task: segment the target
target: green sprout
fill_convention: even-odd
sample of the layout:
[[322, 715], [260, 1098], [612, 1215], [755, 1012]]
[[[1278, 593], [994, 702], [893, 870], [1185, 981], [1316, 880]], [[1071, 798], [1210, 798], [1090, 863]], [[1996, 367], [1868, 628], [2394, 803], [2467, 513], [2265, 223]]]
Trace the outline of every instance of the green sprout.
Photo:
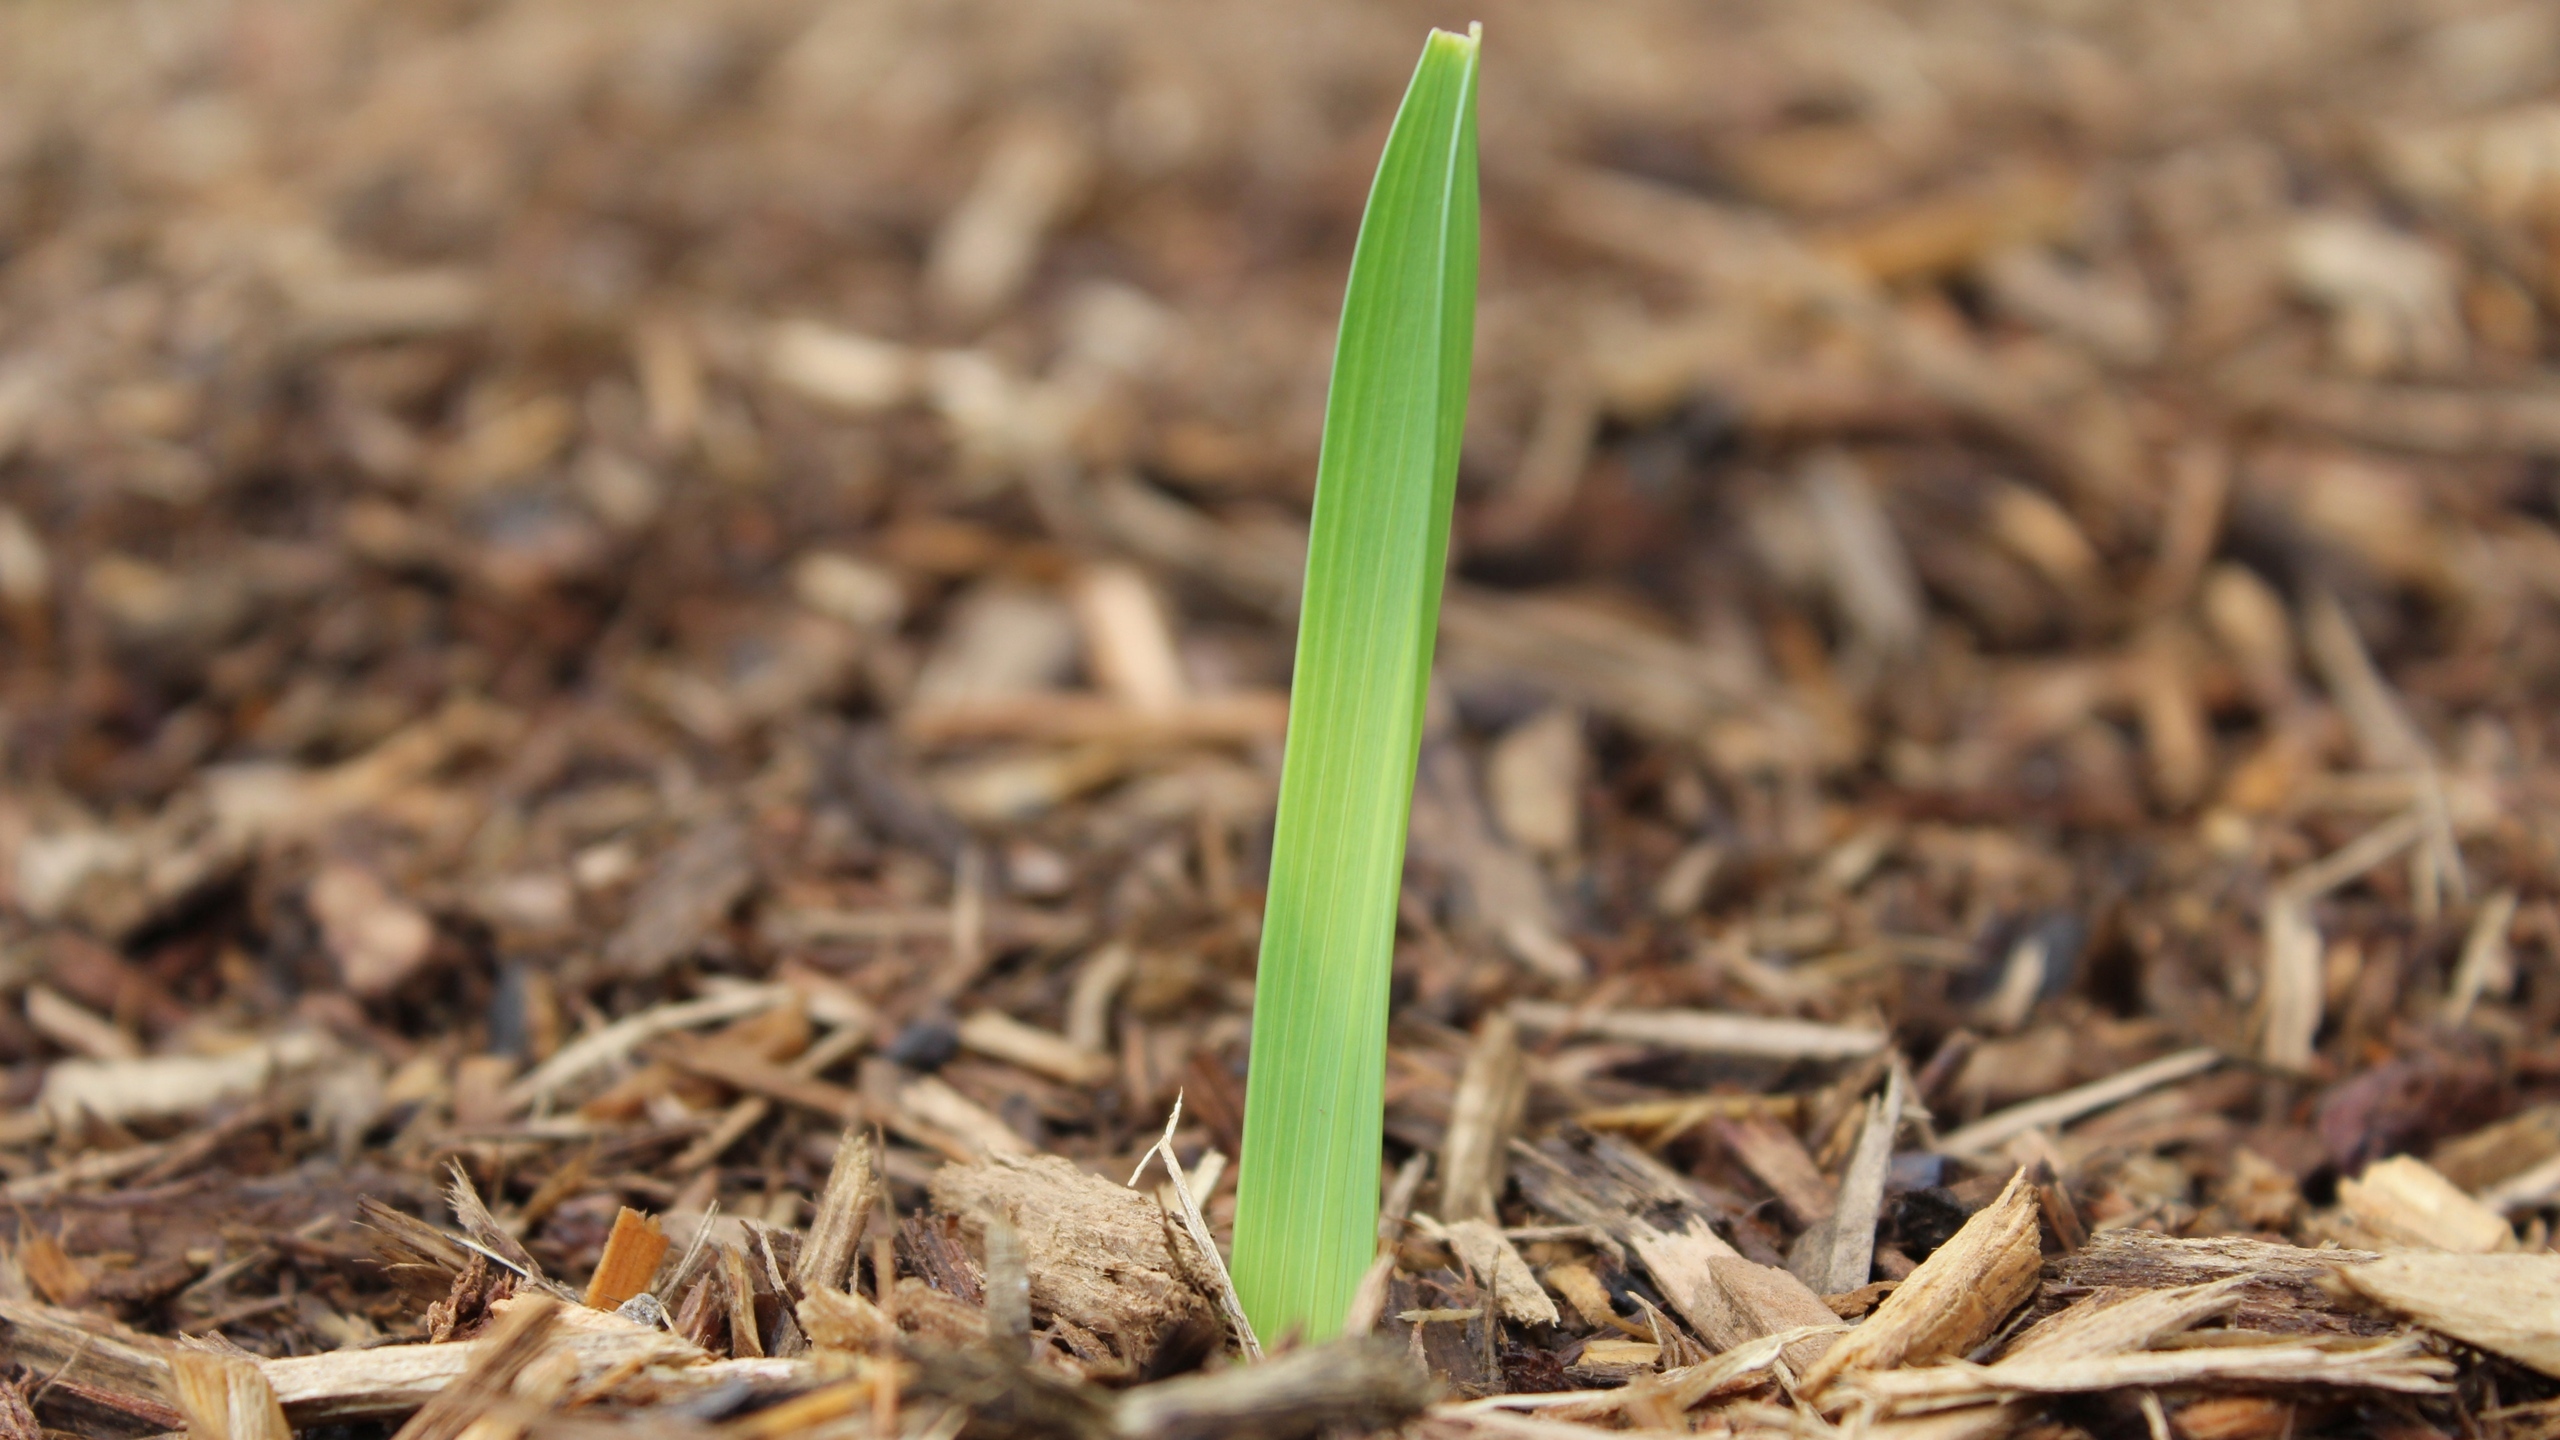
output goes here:
[[1347, 286], [1324, 425], [1259, 964], [1233, 1254], [1235, 1288], [1258, 1333], [1320, 1339], [1338, 1332], [1376, 1245], [1388, 991], [1397, 904], [1445, 563], [1471, 361], [1478, 254], [1478, 190], [1474, 100], [1480, 26], [1465, 36], [1432, 31], [1385, 145], [1359, 233]]

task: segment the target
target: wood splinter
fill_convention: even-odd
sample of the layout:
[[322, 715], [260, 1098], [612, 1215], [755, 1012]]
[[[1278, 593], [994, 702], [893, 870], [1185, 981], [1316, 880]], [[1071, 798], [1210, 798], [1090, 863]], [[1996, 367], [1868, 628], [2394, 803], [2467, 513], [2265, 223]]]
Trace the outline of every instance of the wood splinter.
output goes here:
[[1974, 1215], [1910, 1275], [1864, 1322], [1849, 1332], [1803, 1375], [1799, 1393], [1817, 1397], [1846, 1370], [1884, 1370], [1964, 1354], [1983, 1342], [2034, 1289], [2041, 1262], [2038, 1197], [2023, 1168], [2012, 1176], [1996, 1200]]
[[670, 1243], [656, 1221], [625, 1205], [619, 1211], [598, 1264], [582, 1299], [585, 1306], [610, 1312], [648, 1288]]

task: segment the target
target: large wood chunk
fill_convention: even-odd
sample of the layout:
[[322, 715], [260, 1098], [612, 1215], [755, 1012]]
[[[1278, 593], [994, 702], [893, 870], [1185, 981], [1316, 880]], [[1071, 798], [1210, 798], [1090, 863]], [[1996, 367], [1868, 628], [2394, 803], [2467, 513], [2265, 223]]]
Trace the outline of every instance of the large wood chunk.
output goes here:
[[935, 1205], [960, 1219], [964, 1232], [983, 1245], [986, 1218], [993, 1214], [1012, 1223], [1023, 1246], [1035, 1319], [1057, 1317], [1106, 1338], [1123, 1361], [1142, 1373], [1213, 1344], [1219, 1329], [1216, 1312], [1200, 1281], [1210, 1269], [1149, 1195], [1086, 1173], [1059, 1157], [998, 1154], [974, 1164], [945, 1166], [930, 1187]]

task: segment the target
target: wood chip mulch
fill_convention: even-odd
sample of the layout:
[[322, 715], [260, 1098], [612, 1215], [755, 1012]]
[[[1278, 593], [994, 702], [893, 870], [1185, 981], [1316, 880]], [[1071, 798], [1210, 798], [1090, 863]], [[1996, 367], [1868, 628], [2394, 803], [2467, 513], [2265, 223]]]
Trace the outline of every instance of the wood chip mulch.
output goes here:
[[[1573, 1437], [1598, 1431], [1990, 1439], [2560, 1436], [2560, 769], [2548, 763], [2560, 676], [2560, 4], [2449, 0], [1482, 5], [823, 0], [18, 0], [0, 14], [0, 1436], [517, 1440], [539, 1436]], [[1330, 326], [1370, 167], [1424, 24], [1485, 20], [1483, 319], [1454, 554], [1400, 919], [1378, 1257], [1343, 1341], [1248, 1334], [1224, 1294], [1253, 963]]]

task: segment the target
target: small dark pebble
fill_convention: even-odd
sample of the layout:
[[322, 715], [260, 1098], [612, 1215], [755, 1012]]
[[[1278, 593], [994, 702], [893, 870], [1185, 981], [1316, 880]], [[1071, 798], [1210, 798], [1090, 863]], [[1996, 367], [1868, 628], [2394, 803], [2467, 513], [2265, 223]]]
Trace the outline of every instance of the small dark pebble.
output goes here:
[[907, 1068], [922, 1071], [936, 1070], [956, 1055], [958, 1044], [955, 1025], [946, 1017], [929, 1017], [914, 1021], [903, 1028], [884, 1051], [885, 1057]]

